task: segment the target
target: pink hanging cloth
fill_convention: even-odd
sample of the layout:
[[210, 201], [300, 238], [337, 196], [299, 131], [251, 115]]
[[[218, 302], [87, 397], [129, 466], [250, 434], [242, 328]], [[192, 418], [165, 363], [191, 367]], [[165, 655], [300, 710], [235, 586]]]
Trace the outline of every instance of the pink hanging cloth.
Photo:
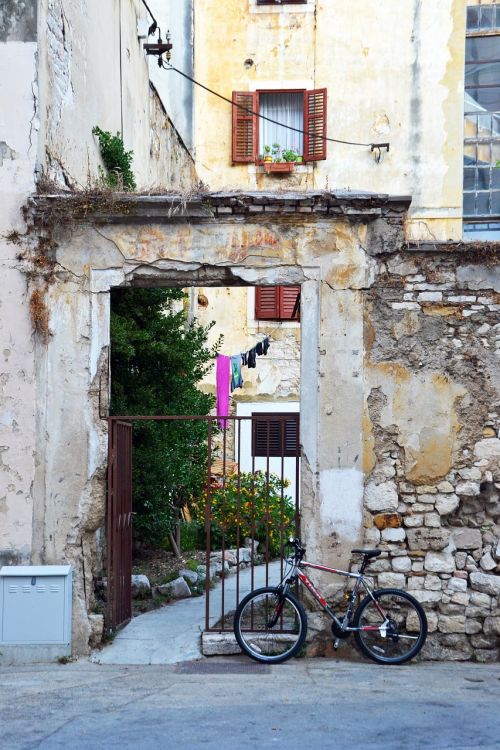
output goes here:
[[[217, 404], [217, 416], [224, 417], [229, 415], [229, 398], [230, 376], [231, 367], [230, 366], [230, 357], [218, 354], [216, 362], [216, 382]], [[219, 425], [221, 429], [225, 429], [228, 420], [223, 419], [219, 419]]]

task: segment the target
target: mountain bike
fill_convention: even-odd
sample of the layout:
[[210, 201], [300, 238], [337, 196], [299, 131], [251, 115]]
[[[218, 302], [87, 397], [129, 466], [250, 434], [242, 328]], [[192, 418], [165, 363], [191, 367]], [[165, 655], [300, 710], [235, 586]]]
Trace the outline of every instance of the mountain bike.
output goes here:
[[[303, 605], [289, 589], [303, 583], [332, 621], [331, 626], [335, 648], [352, 633], [361, 651], [372, 660], [384, 664], [402, 664], [416, 656], [423, 647], [427, 634], [427, 621], [425, 613], [419, 602], [407, 592], [391, 588], [372, 590], [363, 574], [371, 560], [382, 554], [380, 549], [353, 549], [352, 553], [362, 555], [362, 562], [358, 572], [349, 572], [305, 561], [305, 548], [301, 547], [300, 538], [288, 541], [294, 552], [286, 558], [287, 569], [278, 586], [260, 588], [249, 593], [239, 604], [234, 616], [234, 632], [241, 649], [252, 658], [260, 662], [280, 663], [296, 655], [304, 644], [307, 631], [307, 616]], [[307, 568], [356, 579], [350, 595], [346, 594], [347, 606], [345, 613], [337, 617], [332, 608], [303, 571]], [[367, 595], [355, 609], [358, 594], [364, 589]]]

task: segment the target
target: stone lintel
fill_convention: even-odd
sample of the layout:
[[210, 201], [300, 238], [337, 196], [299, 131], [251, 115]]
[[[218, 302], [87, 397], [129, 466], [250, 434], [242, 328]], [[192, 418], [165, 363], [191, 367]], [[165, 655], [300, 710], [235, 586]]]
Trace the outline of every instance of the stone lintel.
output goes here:
[[[387, 194], [346, 191], [305, 191], [301, 192], [220, 192], [184, 195], [180, 194], [146, 195], [123, 193], [67, 193], [33, 196], [30, 200], [35, 222], [46, 225], [72, 223], [110, 223], [114, 224], [155, 223], [172, 223], [213, 221], [219, 219], [240, 221], [250, 214], [253, 220], [268, 222], [271, 216], [300, 216], [300, 221], [316, 221], [315, 214], [320, 213], [322, 219], [326, 218], [371, 221], [381, 217], [402, 222], [411, 200], [410, 196], [391, 196]], [[256, 207], [263, 207], [262, 212]]]

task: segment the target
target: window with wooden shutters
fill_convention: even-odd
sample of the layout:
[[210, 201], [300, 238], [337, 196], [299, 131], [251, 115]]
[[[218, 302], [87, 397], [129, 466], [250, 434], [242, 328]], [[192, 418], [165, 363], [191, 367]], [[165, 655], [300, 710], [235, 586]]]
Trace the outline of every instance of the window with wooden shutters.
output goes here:
[[236, 163], [247, 163], [255, 161], [257, 152], [256, 146], [257, 138], [257, 118], [255, 114], [257, 107], [257, 96], [255, 92], [233, 92], [232, 101], [233, 101], [232, 114], [233, 118], [232, 137], [232, 160]]
[[300, 455], [299, 438], [299, 412], [280, 413], [270, 412], [252, 412], [252, 455], [256, 457], [294, 457]]
[[304, 128], [305, 132], [304, 149], [304, 161], [313, 161], [326, 159], [326, 147], [327, 89], [318, 89], [305, 92], [304, 111]]
[[295, 89], [284, 90], [262, 90], [255, 92], [233, 92], [232, 159], [234, 163], [259, 163], [266, 154], [266, 145], [270, 153], [274, 143], [279, 144], [278, 157], [273, 161], [280, 161], [280, 155], [285, 149], [294, 151], [306, 161], [326, 160], [327, 89], [320, 89], [307, 91]]
[[300, 295], [300, 286], [294, 285], [292, 286], [260, 286], [255, 288], [255, 318], [258, 320], [275, 320], [280, 321], [293, 320], [297, 321], [300, 320], [300, 310], [298, 302], [298, 298]]
[[257, 5], [270, 5], [291, 4], [306, 4], [308, 0], [257, 0]]

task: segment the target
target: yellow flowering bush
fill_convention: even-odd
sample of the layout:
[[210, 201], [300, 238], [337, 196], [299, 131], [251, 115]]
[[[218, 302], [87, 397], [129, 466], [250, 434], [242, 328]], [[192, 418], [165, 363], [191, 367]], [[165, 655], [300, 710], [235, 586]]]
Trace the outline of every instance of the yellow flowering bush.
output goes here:
[[[218, 485], [210, 489], [211, 548], [220, 548], [223, 536], [225, 547], [243, 546], [245, 537], [251, 537], [260, 542], [259, 552], [264, 552], [268, 549], [271, 557], [279, 554], [287, 537], [294, 534], [295, 508], [291, 497], [284, 492], [289, 484], [288, 480], [281, 480], [277, 474], [258, 472], [252, 473], [242, 473], [229, 476]], [[193, 520], [200, 522], [204, 521], [207, 498], [206, 491], [190, 504]]]

